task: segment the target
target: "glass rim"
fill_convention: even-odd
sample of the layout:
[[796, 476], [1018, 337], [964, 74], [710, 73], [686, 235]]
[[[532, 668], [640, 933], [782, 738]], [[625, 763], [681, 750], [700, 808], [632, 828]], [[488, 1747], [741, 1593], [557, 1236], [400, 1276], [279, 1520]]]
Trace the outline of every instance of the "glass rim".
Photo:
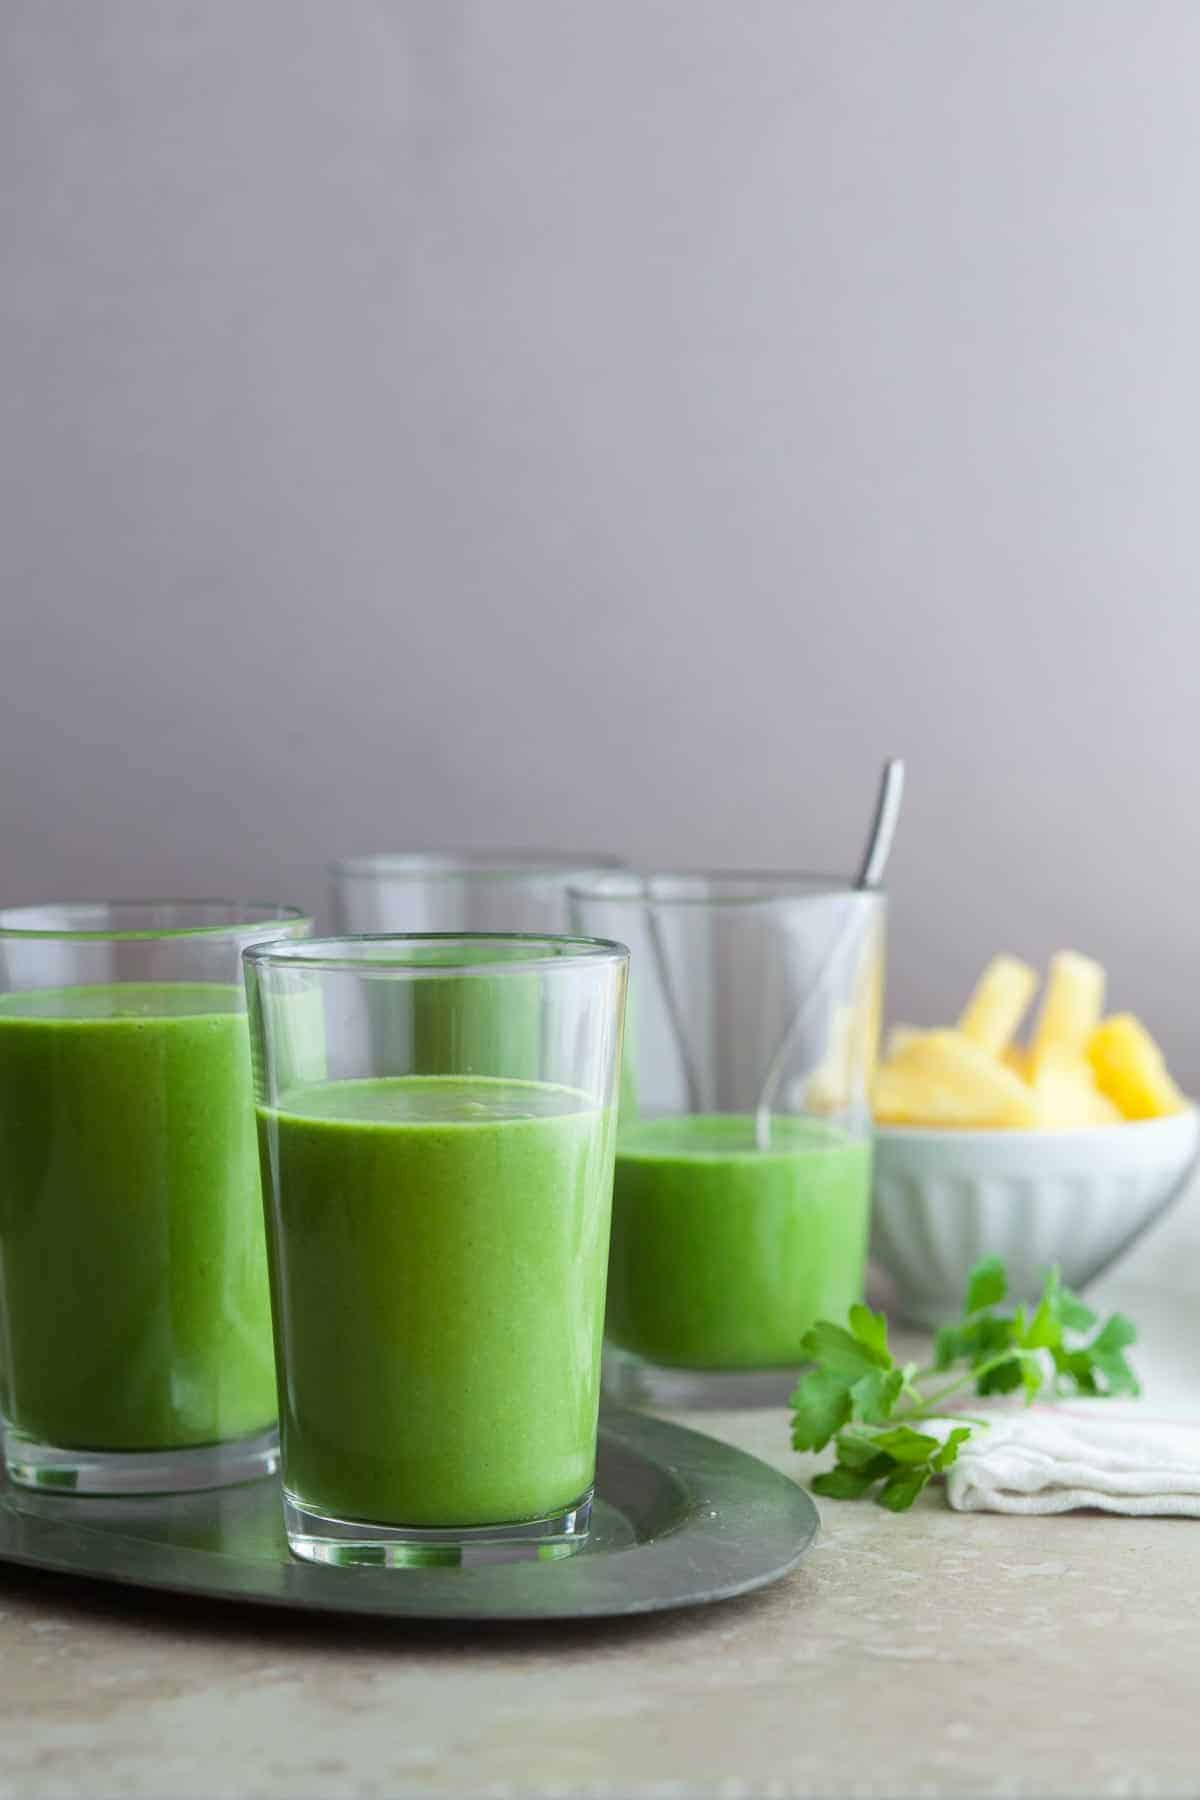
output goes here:
[[[118, 899], [43, 902], [0, 908], [0, 941], [129, 942], [230, 935], [275, 924], [280, 926], [311, 925], [313, 917], [303, 909], [274, 902], [257, 902], [210, 897], [202, 899], [154, 898], [142, 900]], [[19, 918], [58, 914], [65, 920], [72, 915], [85, 916], [104, 911], [110, 913], [197, 912], [224, 908], [232, 916], [215, 922], [153, 926], [122, 926], [112, 923], [100, 928], [64, 924], [49, 926], [22, 925], [13, 922]]]
[[[365, 976], [432, 978], [481, 974], [490, 976], [552, 969], [584, 963], [628, 963], [629, 948], [616, 940], [566, 934], [491, 932], [348, 933], [319, 938], [270, 941], [245, 947], [242, 958], [246, 964], [309, 968], [322, 972], [355, 973]], [[531, 947], [529, 955], [498, 962], [464, 960], [437, 964], [417, 962], [405, 957], [402, 950], [394, 956], [373, 957], [366, 954], [341, 954], [347, 947], [364, 946], [472, 945], [497, 943]], [[548, 954], [536, 954], [537, 946], [555, 946]]]
[[[615, 869], [602, 872], [598, 881], [568, 883], [568, 898], [626, 906], [739, 908], [773, 906], [782, 903], [833, 897], [855, 897], [882, 904], [886, 899], [885, 888], [862, 888], [849, 876], [794, 870], [692, 868], [648, 871]], [[671, 892], [654, 891], [657, 884], [677, 884], [681, 887], [721, 884], [750, 891], [733, 892], [693, 891]]]
[[566, 852], [536, 849], [452, 849], [397, 852], [371, 852], [335, 859], [328, 866], [334, 878], [361, 879], [384, 877], [406, 880], [509, 880], [621, 870], [623, 861], [610, 853]]

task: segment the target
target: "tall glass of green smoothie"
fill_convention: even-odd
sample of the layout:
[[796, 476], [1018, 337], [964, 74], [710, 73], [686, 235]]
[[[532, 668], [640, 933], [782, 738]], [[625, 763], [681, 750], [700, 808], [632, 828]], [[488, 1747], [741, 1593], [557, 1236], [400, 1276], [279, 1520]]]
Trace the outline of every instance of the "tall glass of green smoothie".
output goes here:
[[392, 1566], [568, 1554], [585, 1540], [591, 1509], [627, 952], [616, 942], [513, 935], [366, 936], [254, 947], [246, 956], [278, 1375], [285, 1526], [294, 1553], [311, 1561]]
[[884, 901], [838, 881], [791, 874], [633, 874], [625, 870], [571, 887], [575, 928], [619, 937], [632, 949], [629, 1018], [621, 1085], [606, 1333], [605, 1383], [614, 1396], [632, 1403], [698, 1405], [782, 1399], [802, 1358], [801, 1341], [817, 1317], [840, 1318], [862, 1294], [867, 1245], [871, 1155], [868, 1099], [882, 998]]
[[172, 1492], [239, 1481], [277, 1466], [277, 1440], [267, 1273], [241, 952], [254, 941], [300, 936], [309, 924], [295, 909], [220, 901], [54, 905], [0, 910], [0, 1383], [8, 1476], [18, 1484], [87, 1493]]

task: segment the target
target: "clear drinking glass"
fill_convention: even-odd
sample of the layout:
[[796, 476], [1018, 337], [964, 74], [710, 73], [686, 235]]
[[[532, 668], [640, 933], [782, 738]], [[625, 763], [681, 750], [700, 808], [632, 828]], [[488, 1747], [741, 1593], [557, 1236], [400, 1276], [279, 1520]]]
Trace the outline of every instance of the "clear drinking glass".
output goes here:
[[631, 991], [621, 1088], [605, 1354], [605, 1390], [631, 1403], [706, 1404], [779, 1398], [800, 1359], [800, 1340], [817, 1317], [841, 1319], [862, 1291], [867, 1243], [871, 1148], [868, 1097], [881, 1013], [884, 948], [884, 900], [834, 880], [791, 874], [636, 875], [623, 871], [571, 889], [575, 928], [620, 937], [631, 949]]
[[337, 931], [347, 933], [484, 932], [558, 934], [569, 930], [567, 889], [570, 882], [623, 864], [612, 855], [500, 850], [366, 855], [337, 861], [332, 868]]
[[285, 1522], [293, 1552], [314, 1562], [398, 1565], [568, 1554], [588, 1530], [594, 1473], [601, 1341], [611, 1205], [616, 1098], [628, 956], [620, 944], [552, 937], [435, 935], [339, 938], [253, 948], [246, 956], [278, 1368]]
[[0, 1384], [8, 1475], [20, 1485], [97, 1494], [180, 1491], [241, 1480], [276, 1467], [277, 1441], [269, 1301], [241, 952], [251, 942], [305, 933], [309, 922], [294, 908], [223, 901], [86, 903], [0, 909]]

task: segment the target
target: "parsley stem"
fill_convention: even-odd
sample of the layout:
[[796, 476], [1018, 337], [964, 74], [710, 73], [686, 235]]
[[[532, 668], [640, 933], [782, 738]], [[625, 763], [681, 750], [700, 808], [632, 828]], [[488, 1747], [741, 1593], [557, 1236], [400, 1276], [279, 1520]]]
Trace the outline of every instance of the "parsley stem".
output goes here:
[[[928, 1416], [936, 1411], [946, 1399], [971, 1383], [977, 1383], [994, 1369], [1013, 1359], [1014, 1351], [1010, 1346], [1001, 1352], [980, 1364], [976, 1365], [946, 1386], [931, 1395], [922, 1396], [920, 1404], [910, 1416]], [[925, 1372], [921, 1371], [913, 1380], [919, 1381]]]

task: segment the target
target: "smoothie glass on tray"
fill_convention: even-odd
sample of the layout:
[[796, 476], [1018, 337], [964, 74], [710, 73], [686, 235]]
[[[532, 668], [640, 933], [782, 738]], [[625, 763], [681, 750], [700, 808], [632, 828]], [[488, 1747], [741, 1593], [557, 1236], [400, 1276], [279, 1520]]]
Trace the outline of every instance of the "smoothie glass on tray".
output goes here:
[[628, 1404], [701, 1405], [782, 1399], [801, 1358], [801, 1340], [817, 1317], [840, 1319], [862, 1294], [868, 1233], [871, 1145], [868, 1098], [881, 1010], [884, 944], [884, 899], [839, 881], [800, 874], [635, 874], [619, 871], [571, 888], [575, 928], [620, 937], [631, 949], [631, 986], [620, 1104], [605, 1354], [605, 1390]]
[[294, 908], [227, 901], [67, 903], [0, 910], [0, 1384], [8, 1475], [17, 1485], [98, 1494], [181, 1491], [239, 1481], [276, 1467], [277, 1440], [269, 1300], [241, 951], [256, 940], [299, 937], [310, 923]]
[[246, 955], [279, 1382], [285, 1526], [293, 1552], [311, 1561], [396, 1566], [567, 1555], [586, 1538], [592, 1496], [619, 1062], [628, 956], [622, 945], [562, 937], [445, 935], [335, 938], [253, 949]]
[[569, 929], [567, 890], [571, 881], [624, 865], [612, 855], [529, 850], [482, 850], [363, 855], [334, 862], [332, 872], [337, 931], [350, 933], [481, 932], [563, 933]]

